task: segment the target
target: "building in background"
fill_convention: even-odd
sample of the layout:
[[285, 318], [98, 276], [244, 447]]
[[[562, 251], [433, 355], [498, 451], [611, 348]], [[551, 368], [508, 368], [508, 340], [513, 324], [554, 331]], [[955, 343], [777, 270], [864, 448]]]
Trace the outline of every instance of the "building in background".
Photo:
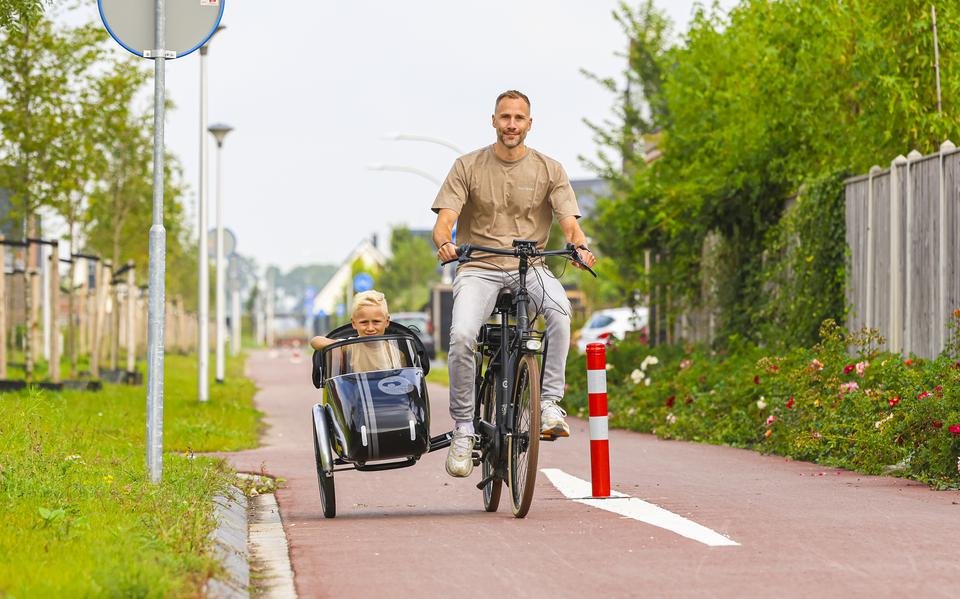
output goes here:
[[334, 321], [346, 318], [349, 311], [349, 303], [353, 295], [353, 264], [359, 260], [366, 268], [373, 269], [381, 267], [386, 261], [386, 255], [376, 246], [374, 237], [362, 241], [357, 245], [327, 282], [314, 296], [312, 306], [312, 323], [307, 323], [306, 330], [315, 334], [321, 334], [330, 330]]

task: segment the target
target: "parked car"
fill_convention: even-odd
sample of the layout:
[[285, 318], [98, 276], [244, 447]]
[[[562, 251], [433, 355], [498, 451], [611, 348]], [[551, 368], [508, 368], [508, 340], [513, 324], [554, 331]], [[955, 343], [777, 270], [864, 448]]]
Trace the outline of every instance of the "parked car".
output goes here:
[[433, 328], [431, 318], [427, 312], [401, 312], [390, 315], [391, 321], [398, 323], [409, 328], [417, 333], [423, 344], [427, 357], [432, 360], [436, 357], [435, 343], [433, 337]]
[[577, 347], [581, 353], [585, 353], [587, 344], [598, 342], [609, 344], [616, 340], [622, 340], [628, 332], [644, 330], [648, 326], [649, 310], [645, 307], [617, 307], [593, 312], [585, 325], [580, 331], [576, 341]]

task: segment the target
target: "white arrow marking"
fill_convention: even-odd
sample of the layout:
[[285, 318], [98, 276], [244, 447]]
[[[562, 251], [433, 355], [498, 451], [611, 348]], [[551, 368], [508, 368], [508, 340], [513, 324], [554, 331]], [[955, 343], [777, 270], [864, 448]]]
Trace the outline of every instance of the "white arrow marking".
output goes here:
[[566, 497], [577, 502], [605, 510], [659, 527], [710, 546], [739, 546], [739, 544], [717, 532], [660, 507], [637, 498], [631, 497], [611, 490], [611, 498], [591, 498], [591, 483], [575, 477], [557, 469], [541, 469], [553, 485]]

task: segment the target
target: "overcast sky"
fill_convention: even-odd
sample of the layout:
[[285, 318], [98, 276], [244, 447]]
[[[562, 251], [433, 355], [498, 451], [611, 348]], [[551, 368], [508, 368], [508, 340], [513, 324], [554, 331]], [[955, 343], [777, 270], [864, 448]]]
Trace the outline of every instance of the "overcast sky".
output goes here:
[[[584, 118], [599, 122], [611, 116], [613, 97], [580, 73], [581, 67], [605, 77], [622, 72], [626, 38], [611, 15], [619, 0], [411, 0], [406, 2], [361, 0], [300, 0], [276, 1], [227, 0], [222, 24], [228, 27], [212, 41], [208, 58], [209, 120], [234, 126], [223, 147], [224, 223], [237, 234], [237, 250], [264, 265], [274, 264], [286, 270], [301, 263], [339, 263], [360, 240], [376, 232], [384, 242], [392, 225], [431, 228], [435, 217], [429, 208], [438, 187], [426, 178], [411, 173], [372, 171], [367, 166], [377, 164], [416, 168], [439, 180], [445, 176], [457, 154], [444, 146], [423, 142], [383, 140], [384, 135], [395, 132], [441, 138], [469, 152], [495, 140], [490, 118], [497, 93], [513, 87], [530, 95], [534, 125], [526, 143], [562, 162], [571, 178], [593, 177], [577, 156], [595, 156], [596, 148]], [[168, 116], [166, 146], [180, 157], [189, 186], [188, 209], [195, 219], [199, 153], [199, 52], [167, 63], [167, 93], [177, 106]], [[694, 0], [658, 0], [682, 33], [694, 8]], [[209, 199], [215, 199], [216, 147], [211, 144]]]

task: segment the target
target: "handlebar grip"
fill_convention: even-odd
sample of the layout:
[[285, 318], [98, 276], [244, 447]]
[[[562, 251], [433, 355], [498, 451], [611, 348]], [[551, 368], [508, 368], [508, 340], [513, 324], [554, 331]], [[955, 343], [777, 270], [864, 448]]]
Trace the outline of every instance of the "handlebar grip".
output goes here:
[[468, 260], [463, 258], [466, 253], [469, 259], [468, 253], [470, 248], [470, 244], [462, 244], [464, 245], [457, 246], [456, 249], [457, 258], [442, 262], [440, 266], [445, 266], [452, 263], [457, 262], [464, 262]]
[[598, 277], [597, 273], [594, 271], [582, 261], [577, 250], [578, 248], [573, 244], [568, 242], [566, 245], [567, 249], [570, 253], [572, 261], [574, 262], [594, 276], [596, 278]]

